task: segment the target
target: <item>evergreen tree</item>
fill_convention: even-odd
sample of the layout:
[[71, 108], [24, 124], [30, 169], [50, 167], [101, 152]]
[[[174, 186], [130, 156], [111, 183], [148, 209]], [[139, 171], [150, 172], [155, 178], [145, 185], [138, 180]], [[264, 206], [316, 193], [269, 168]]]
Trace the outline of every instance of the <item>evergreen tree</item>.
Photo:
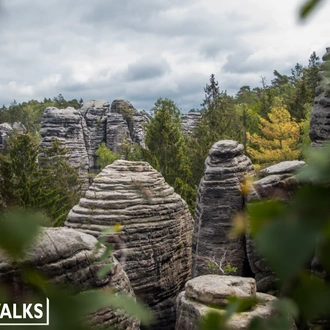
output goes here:
[[36, 139], [30, 134], [19, 134], [13, 136], [9, 139], [8, 146], [0, 156], [0, 173], [1, 183], [0, 188], [1, 202], [0, 206], [2, 210], [9, 207], [16, 207], [31, 208], [41, 210], [48, 215], [51, 220], [53, 225], [63, 224], [68, 213], [72, 206], [77, 203], [80, 196], [80, 185], [77, 170], [73, 168], [67, 163], [68, 157], [66, 149], [60, 146], [60, 142], [56, 139], [50, 148], [43, 151], [43, 157], [38, 157], [40, 152]]
[[202, 116], [201, 117], [188, 141], [188, 145], [192, 176], [191, 186], [197, 187], [203, 175], [205, 158], [207, 157], [210, 147], [216, 142], [222, 139], [239, 139], [237, 128], [234, 126], [237, 122], [237, 115], [235, 109], [235, 103], [232, 97], [228, 96], [226, 92], [220, 92], [215, 76], [213, 73], [210, 77], [210, 84], [207, 84], [204, 89], [205, 93], [205, 97], [202, 104], [203, 108], [201, 112]]
[[174, 187], [176, 192], [180, 194], [186, 201], [189, 205], [191, 210], [194, 210], [195, 196], [195, 190], [189, 185], [191, 172], [188, 161], [185, 143], [181, 129], [180, 110], [172, 100], [159, 98], [156, 102], [152, 110], [154, 115], [151, 119], [150, 123], [147, 127], [146, 137], [145, 141], [148, 148], [144, 152], [145, 159], [164, 176], [166, 182]]

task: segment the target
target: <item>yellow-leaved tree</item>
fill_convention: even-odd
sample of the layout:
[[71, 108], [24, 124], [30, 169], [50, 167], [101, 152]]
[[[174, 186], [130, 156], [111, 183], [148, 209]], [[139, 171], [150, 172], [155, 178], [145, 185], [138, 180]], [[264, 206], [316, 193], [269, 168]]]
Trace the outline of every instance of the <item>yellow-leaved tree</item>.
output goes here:
[[290, 114], [279, 98], [277, 98], [269, 113], [267, 114], [268, 120], [265, 119], [259, 116], [259, 128], [261, 132], [261, 136], [255, 133], [252, 135], [248, 134], [249, 145], [248, 145], [247, 150], [250, 156], [258, 163], [268, 165], [287, 160], [293, 160], [298, 159], [300, 152], [297, 146], [300, 136], [300, 126], [290, 115]]

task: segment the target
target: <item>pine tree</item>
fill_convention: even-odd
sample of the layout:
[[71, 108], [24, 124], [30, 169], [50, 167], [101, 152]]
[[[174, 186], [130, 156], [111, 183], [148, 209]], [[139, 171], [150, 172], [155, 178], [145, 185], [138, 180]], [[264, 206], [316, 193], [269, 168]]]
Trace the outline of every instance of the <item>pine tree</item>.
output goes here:
[[282, 161], [297, 159], [300, 152], [297, 148], [297, 146], [300, 136], [300, 125], [291, 118], [290, 114], [280, 99], [276, 99], [276, 104], [272, 107], [267, 120], [259, 116], [260, 123], [259, 127], [262, 135], [253, 134], [253, 135], [248, 134], [248, 138], [251, 144], [247, 148], [249, 155], [260, 164], [270, 164]]
[[186, 147], [181, 128], [180, 111], [176, 104], [172, 100], [159, 98], [156, 102], [152, 110], [154, 114], [149, 125], [147, 126], [146, 139], [147, 150], [143, 151], [145, 159], [164, 176], [166, 182], [174, 187], [176, 192], [184, 198], [192, 210], [194, 209], [195, 197], [195, 190], [189, 184], [191, 174], [187, 156]]
[[188, 147], [190, 151], [189, 156], [191, 165], [192, 177], [191, 186], [198, 186], [199, 182], [203, 175], [204, 167], [204, 163], [211, 146], [216, 142], [222, 139], [237, 139], [238, 137], [237, 130], [234, 124], [237, 122], [234, 99], [225, 92], [220, 92], [219, 87], [214, 75], [213, 73], [210, 78], [210, 84], [207, 84], [204, 89], [205, 93], [205, 97], [202, 104], [203, 108], [201, 112], [202, 115], [193, 132], [190, 138], [189, 137]]

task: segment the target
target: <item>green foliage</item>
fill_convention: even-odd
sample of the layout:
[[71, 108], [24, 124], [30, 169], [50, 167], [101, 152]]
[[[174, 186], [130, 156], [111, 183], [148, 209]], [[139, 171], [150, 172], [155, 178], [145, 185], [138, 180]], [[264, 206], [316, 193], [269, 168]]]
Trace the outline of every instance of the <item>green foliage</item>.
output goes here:
[[148, 150], [144, 152], [144, 156], [147, 161], [164, 176], [166, 182], [174, 187], [176, 192], [184, 198], [190, 206], [191, 210], [194, 209], [195, 195], [195, 190], [189, 185], [191, 172], [187, 157], [185, 141], [181, 130], [180, 111], [176, 104], [172, 100], [159, 98], [155, 103], [153, 110], [153, 116], [150, 123], [147, 127], [146, 138], [146, 143]]
[[97, 161], [97, 165], [102, 169], [108, 165], [113, 163], [116, 160], [121, 158], [120, 154], [112, 152], [106, 145], [104, 142], [102, 142], [95, 153], [98, 157]]
[[[45, 150], [40, 150], [34, 138], [29, 134], [20, 134], [10, 138], [8, 145], [3, 154], [0, 154], [0, 175], [2, 182], [0, 186], [1, 205], [0, 206], [2, 210], [16, 206], [41, 210], [49, 216], [53, 225], [59, 225], [64, 223], [67, 214], [74, 204], [76, 204], [80, 196], [80, 185], [77, 170], [73, 168], [67, 163], [68, 157], [66, 148], [62, 148], [59, 141], [55, 139], [51, 147]], [[43, 156], [38, 159], [38, 154], [43, 151]]]
[[[86, 316], [104, 308], [113, 308], [117, 313], [121, 313], [140, 319], [142, 324], [149, 325], [154, 317], [146, 306], [125, 295], [117, 293], [112, 290], [89, 290], [77, 294], [75, 287], [65, 287], [53, 284], [47, 281], [43, 275], [25, 263], [23, 259], [28, 247], [37, 241], [37, 235], [43, 230], [40, 226], [42, 217], [38, 214], [25, 210], [0, 214], [0, 249], [8, 256], [10, 256], [21, 273], [21, 278], [26, 287], [33, 288], [33, 295], [29, 295], [29, 302], [38, 301], [45, 301], [47, 297], [50, 302], [50, 322], [46, 329], [55, 330], [59, 329], [68, 330], [88, 330], [93, 328], [86, 323]], [[10, 293], [6, 288], [0, 287], [0, 302], [10, 302]], [[37, 329], [41, 326], [29, 326], [28, 329]], [[109, 253], [105, 253], [104, 261], [108, 260]], [[105, 270], [111, 264], [107, 264], [104, 267]], [[16, 329], [16, 327], [11, 326], [10, 329]]]
[[306, 0], [302, 6], [301, 5], [300, 12], [300, 18], [302, 19], [306, 19], [311, 13], [322, 1], [323, 0]]
[[45, 98], [42, 102], [33, 99], [28, 101], [29, 102], [18, 103], [14, 100], [8, 108], [4, 106], [0, 109], [0, 123], [5, 122], [12, 124], [15, 122], [21, 122], [27, 129], [31, 134], [36, 135], [40, 131], [40, 127], [42, 116], [46, 108], [49, 107], [54, 106], [58, 108], [65, 108], [70, 106], [79, 109], [81, 104], [75, 99], [68, 101], [65, 100], [61, 93], [58, 96], [53, 98], [53, 100]]

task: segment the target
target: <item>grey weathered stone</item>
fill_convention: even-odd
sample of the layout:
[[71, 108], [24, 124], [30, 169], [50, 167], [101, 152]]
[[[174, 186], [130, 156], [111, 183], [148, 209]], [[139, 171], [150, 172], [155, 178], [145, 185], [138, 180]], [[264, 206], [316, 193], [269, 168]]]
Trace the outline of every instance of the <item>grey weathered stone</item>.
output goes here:
[[324, 62], [321, 66], [321, 69], [319, 73], [317, 86], [315, 90], [316, 98], [315, 96], [314, 105], [311, 113], [310, 128], [309, 135], [312, 142], [312, 147], [318, 147], [323, 145], [326, 141], [330, 140], [330, 47], [326, 48], [326, 53], [322, 58]]
[[269, 198], [276, 198], [281, 200], [288, 201], [293, 192], [297, 189], [299, 183], [294, 174], [301, 167], [306, 166], [304, 161], [293, 160], [295, 161], [287, 161], [281, 162], [277, 164], [266, 168], [260, 171], [261, 178], [253, 183], [252, 189], [247, 197], [247, 201]]
[[[59, 285], [68, 285], [79, 292], [94, 289], [104, 290], [110, 288], [133, 297], [134, 293], [130, 285], [128, 277], [117, 260], [112, 256], [104, 261], [100, 261], [101, 256], [105, 250], [105, 246], [101, 245], [97, 250], [96, 246], [98, 242], [95, 237], [67, 228], [46, 228], [40, 234], [38, 239], [28, 251], [22, 261], [33, 269], [42, 273], [51, 283]], [[13, 290], [12, 294], [17, 297], [21, 296], [25, 293], [29, 293], [29, 289], [21, 282], [20, 275], [20, 271], [16, 263], [12, 263], [5, 255], [0, 253], [0, 285], [5, 285]], [[116, 312], [110, 309], [105, 309], [89, 316], [89, 321], [96, 326], [116, 326], [116, 329], [127, 329], [136, 330], [140, 329], [139, 322], [133, 319]], [[113, 266], [112, 270], [105, 276], [101, 278], [97, 277], [97, 273], [102, 267], [111, 262]]]
[[107, 115], [109, 112], [109, 103], [102, 100], [90, 100], [83, 103], [80, 111], [83, 116], [85, 120], [86, 126], [84, 126], [84, 136], [85, 144], [87, 151], [89, 162], [89, 171], [92, 172], [96, 171], [98, 168], [97, 163], [97, 157], [95, 153], [101, 143], [106, 141], [106, 137]]
[[62, 146], [68, 150], [70, 156], [69, 160], [69, 164], [74, 167], [78, 168], [80, 178], [83, 183], [83, 190], [86, 190], [89, 184], [87, 176], [89, 169], [89, 161], [85, 139], [86, 123], [80, 111], [70, 107], [63, 109], [58, 109], [54, 107], [48, 107], [45, 111], [42, 118], [40, 133], [42, 138], [40, 145], [41, 148], [49, 148], [56, 137], [60, 141]]
[[122, 144], [125, 140], [131, 143], [132, 142], [129, 131], [128, 126], [126, 121], [120, 113], [108, 113], [107, 118], [106, 136], [107, 146], [112, 152], [120, 153]]
[[203, 177], [199, 186], [195, 218], [193, 237], [193, 277], [214, 272], [206, 265], [214, 261], [219, 264], [223, 261], [222, 265], [223, 267], [227, 264], [237, 268], [236, 275], [246, 275], [246, 269], [247, 261], [245, 251], [245, 243], [244, 238], [230, 239], [229, 235], [232, 225], [232, 219], [235, 214], [243, 209], [244, 201], [241, 191], [241, 184], [245, 176], [253, 173], [253, 167], [249, 158], [244, 155], [244, 150], [243, 145], [231, 140], [225, 140], [217, 142], [213, 145], [206, 160], [206, 165]]
[[[200, 324], [201, 318], [209, 312], [215, 312], [220, 314], [224, 314], [224, 309], [227, 304], [227, 300], [229, 296], [235, 296], [241, 298], [256, 297], [261, 302], [248, 311], [241, 313], [235, 313], [229, 318], [228, 327], [231, 329], [247, 329], [248, 325], [252, 318], [257, 316], [266, 319], [273, 315], [274, 311], [271, 306], [271, 302], [275, 300], [275, 297], [261, 293], [256, 293], [256, 289], [255, 280], [251, 278], [245, 278], [234, 276], [206, 275], [194, 278], [186, 283], [185, 291], [181, 292], [177, 299], [177, 315], [176, 330], [198, 330]], [[289, 316], [292, 325], [291, 329], [296, 329], [292, 317]]]
[[191, 275], [191, 239], [193, 222], [186, 203], [165, 181], [163, 177], [146, 162], [133, 162], [118, 160], [106, 167], [93, 181], [84, 198], [70, 211], [65, 225], [95, 236], [102, 236], [102, 229], [119, 223], [123, 228], [119, 234], [109, 235], [108, 240], [114, 242], [117, 250], [116, 255], [124, 266], [136, 295], [154, 309], [159, 322], [153, 329], [173, 329], [175, 320], [175, 298]]
[[201, 113], [199, 112], [189, 112], [187, 113], [182, 115], [181, 117], [182, 127], [184, 134], [190, 135], [193, 131], [201, 117]]
[[120, 147], [125, 140], [132, 142], [145, 147], [145, 135], [146, 129], [145, 124], [148, 124], [150, 121], [148, 117], [144, 111], [137, 111], [129, 101], [120, 99], [117, 99], [112, 102], [111, 107], [111, 112], [108, 116], [107, 131], [107, 145], [109, 149], [115, 152], [120, 152]]
[[73, 166], [78, 168], [81, 180], [83, 181], [83, 192], [87, 189], [89, 185], [88, 173], [95, 173], [98, 169], [96, 151], [101, 143], [105, 142], [110, 150], [117, 152], [121, 152], [120, 148], [125, 139], [129, 142], [134, 142], [144, 147], [145, 128], [144, 124], [149, 122], [147, 115], [143, 112], [136, 111], [129, 101], [121, 100], [117, 100], [113, 101], [111, 109], [108, 102], [101, 100], [90, 100], [83, 103], [81, 109], [77, 110], [71, 107], [64, 109], [59, 109], [52, 107], [46, 109], [43, 115], [40, 133], [41, 131], [42, 140], [40, 146], [45, 148], [49, 147], [55, 138], [58, 138], [64, 147], [68, 149], [70, 156], [69, 163]]
[[1, 123], [0, 126], [0, 150], [4, 149], [6, 145], [6, 141], [13, 133], [18, 134], [25, 134], [27, 130], [23, 124], [19, 122], [14, 122], [14, 124], [12, 125], [8, 123]]
[[[305, 162], [301, 161], [285, 161], [262, 170], [260, 174], [264, 177], [254, 182], [251, 191], [247, 197], [247, 201], [260, 200], [264, 199], [275, 198], [287, 202], [299, 186], [299, 182], [295, 175], [296, 170], [305, 165]], [[247, 232], [246, 237], [246, 250], [251, 270], [255, 276], [258, 291], [265, 292], [273, 291], [278, 289], [278, 281], [275, 275], [269, 268], [265, 259], [260, 257], [254, 242]]]

